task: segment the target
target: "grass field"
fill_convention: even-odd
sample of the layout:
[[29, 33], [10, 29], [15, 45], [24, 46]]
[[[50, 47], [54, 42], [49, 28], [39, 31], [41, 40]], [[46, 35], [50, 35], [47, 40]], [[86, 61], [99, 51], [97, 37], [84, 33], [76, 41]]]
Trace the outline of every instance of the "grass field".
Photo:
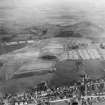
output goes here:
[[3, 54], [5, 54], [11, 52], [15, 50], [20, 49], [24, 47], [25, 47], [26, 44], [19, 44], [17, 45], [9, 45], [11, 46], [0, 45], [0, 55]]

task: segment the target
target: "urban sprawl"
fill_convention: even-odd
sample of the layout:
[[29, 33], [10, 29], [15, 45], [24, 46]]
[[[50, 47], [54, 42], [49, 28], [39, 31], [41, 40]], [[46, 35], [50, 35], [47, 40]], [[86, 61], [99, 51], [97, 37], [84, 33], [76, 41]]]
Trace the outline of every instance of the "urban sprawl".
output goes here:
[[44, 81], [40, 83], [35, 87], [30, 89], [25, 90], [23, 93], [19, 94], [6, 94], [2, 97], [0, 99], [0, 105], [52, 105], [52, 103], [63, 102], [67, 103], [69, 105], [94, 105], [94, 103], [100, 103], [105, 102], [105, 79], [93, 80], [89, 79], [87, 75], [84, 75], [81, 80], [77, 81], [79, 82], [74, 82], [74, 85], [70, 86], [65, 86], [53, 87], [49, 88], [46, 81], [45, 83]]

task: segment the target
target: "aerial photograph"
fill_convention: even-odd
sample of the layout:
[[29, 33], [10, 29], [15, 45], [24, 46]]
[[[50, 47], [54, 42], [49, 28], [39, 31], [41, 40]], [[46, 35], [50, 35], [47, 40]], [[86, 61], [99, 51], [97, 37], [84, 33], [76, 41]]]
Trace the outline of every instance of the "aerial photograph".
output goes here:
[[0, 0], [0, 105], [105, 105], [105, 0]]

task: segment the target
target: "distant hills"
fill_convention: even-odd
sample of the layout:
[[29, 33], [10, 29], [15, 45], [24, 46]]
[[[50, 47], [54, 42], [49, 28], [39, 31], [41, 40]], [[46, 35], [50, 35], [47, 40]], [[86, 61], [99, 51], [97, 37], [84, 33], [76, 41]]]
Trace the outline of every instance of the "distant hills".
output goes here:
[[16, 31], [11, 31], [10, 29], [3, 27], [1, 27], [0, 34], [0, 39], [2, 42], [7, 41], [14, 41], [23, 40], [38, 39], [38, 38], [40, 39], [54, 37], [79, 37], [94, 38], [101, 38], [105, 37], [105, 30], [101, 27], [96, 24], [93, 23], [88, 21], [84, 21], [82, 22], [76, 23], [72, 25], [66, 25], [68, 26], [64, 25], [60, 24], [61, 25], [45, 24], [37, 26], [33, 26], [24, 28]]
[[104, 32], [105, 34], [105, 30], [101, 27], [93, 23], [86, 21], [82, 22], [80, 22], [75, 24], [66, 26], [61, 26], [63, 25], [60, 26], [63, 31], [66, 32], [67, 31], [68, 33], [68, 31], [72, 33], [72, 35], [70, 36], [74, 37], [72, 36], [76, 37], [74, 36], [79, 37], [94, 38], [105, 37]]
[[[96, 42], [101, 41], [105, 42], [105, 30], [101, 27], [98, 25], [88, 21], [81, 21], [83, 22], [79, 22], [71, 25], [66, 24], [68, 25], [58, 24], [45, 24], [34, 26], [22, 28], [22, 29], [14, 31], [16, 30], [12, 30], [6, 27], [0, 27], [0, 43], [15, 41], [34, 40], [39, 39], [43, 39], [55, 37], [69, 37], [84, 38], [84, 37], [92, 40]], [[24, 47], [27, 44], [23, 44], [14, 46], [1, 46], [1, 43], [0, 45], [0, 54], [7, 53], [14, 50]]]

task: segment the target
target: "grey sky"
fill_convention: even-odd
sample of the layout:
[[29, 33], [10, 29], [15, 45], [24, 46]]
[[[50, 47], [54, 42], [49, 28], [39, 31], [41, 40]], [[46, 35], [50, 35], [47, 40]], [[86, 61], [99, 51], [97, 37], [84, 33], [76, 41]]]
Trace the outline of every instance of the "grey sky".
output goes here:
[[2, 24], [3, 25], [10, 28], [14, 28], [34, 25], [41, 23], [46, 23], [46, 22], [55, 24], [64, 23], [68, 23], [72, 24], [76, 22], [83, 21], [90, 21], [94, 22], [99, 25], [103, 27], [105, 27], [105, 6], [105, 0], [0, 0], [0, 20]]

